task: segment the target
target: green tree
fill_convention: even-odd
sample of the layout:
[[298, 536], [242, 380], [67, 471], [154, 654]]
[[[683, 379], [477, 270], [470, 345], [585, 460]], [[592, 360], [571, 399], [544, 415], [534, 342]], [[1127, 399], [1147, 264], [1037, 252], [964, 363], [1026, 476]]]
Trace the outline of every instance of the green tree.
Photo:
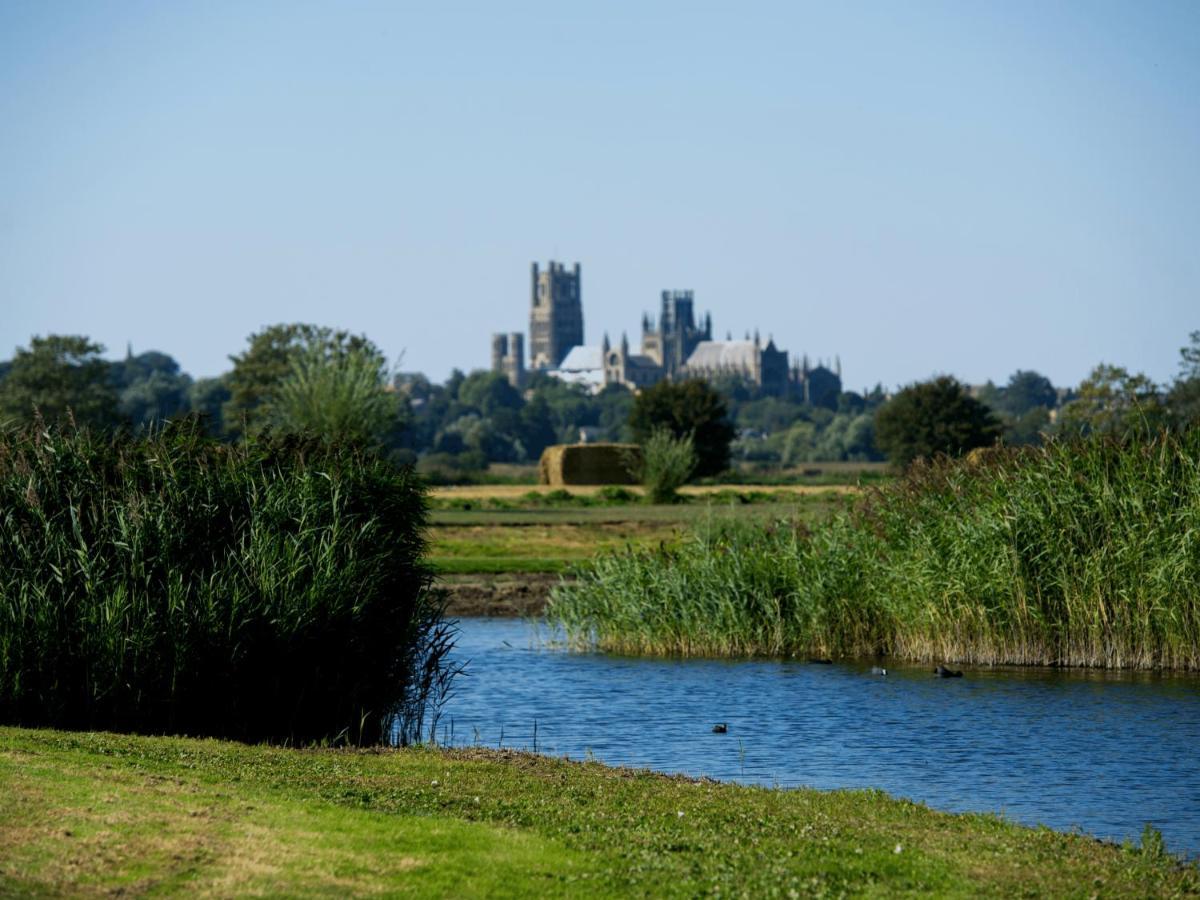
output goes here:
[[1166, 399], [1173, 421], [1181, 428], [1193, 427], [1200, 423], [1200, 331], [1193, 331], [1190, 335], [1190, 345], [1180, 349], [1180, 370]]
[[552, 410], [544, 397], [534, 395], [519, 412], [521, 442], [529, 459], [538, 459], [546, 446], [556, 443], [556, 435]]
[[1142, 373], [1131, 373], [1121, 367], [1100, 363], [1079, 387], [1076, 397], [1063, 407], [1059, 420], [1059, 432], [1069, 436], [1081, 436], [1091, 434], [1105, 434], [1123, 437], [1151, 434], [1167, 426], [1167, 412], [1154, 382]]
[[816, 424], [807, 420], [797, 422], [786, 431], [784, 439], [781, 461], [786, 466], [793, 466], [803, 462], [815, 461], [817, 454], [817, 445], [819, 437], [819, 430]]
[[292, 361], [290, 374], [278, 386], [271, 397], [268, 422], [280, 431], [313, 434], [332, 442], [344, 440], [370, 445], [382, 446], [399, 424], [400, 401], [395, 391], [385, 389], [387, 373], [378, 356], [362, 349], [331, 355], [321, 345], [314, 345], [302, 356]]
[[730, 444], [736, 432], [728, 420], [726, 406], [722, 397], [705, 382], [698, 380], [680, 382], [660, 382], [637, 395], [632, 406], [629, 423], [635, 441], [644, 445], [658, 428], [667, 428], [677, 439], [692, 435], [697, 462], [694, 474], [699, 477], [716, 475], [728, 468], [730, 459]]
[[786, 430], [796, 421], [807, 418], [808, 408], [800, 404], [791, 402], [785, 398], [768, 396], [742, 403], [737, 411], [736, 422], [739, 428], [766, 433]]
[[1046, 434], [1051, 431], [1050, 409], [1042, 406], [1034, 406], [1022, 415], [1015, 417], [1005, 416], [1003, 420], [1004, 432], [1003, 437], [1005, 443], [1013, 446], [1032, 445], [1041, 445]]
[[475, 412], [468, 412], [444, 427], [439, 433], [434, 446], [436, 452], [452, 454], [472, 453], [483, 461], [510, 462], [520, 461], [526, 458], [525, 450], [518, 437], [497, 427], [491, 418], [483, 416]]
[[171, 356], [157, 351], [148, 351], [136, 356], [129, 352], [126, 359], [111, 366], [113, 380], [119, 391], [118, 410], [123, 418], [138, 432], [150, 426], [185, 414], [189, 408], [189, 396], [192, 380]]
[[998, 387], [989, 381], [979, 391], [977, 398], [992, 410], [999, 418], [1003, 427], [1003, 440], [1011, 445], [1031, 445], [1040, 444], [1050, 425], [1050, 412], [1058, 403], [1058, 393], [1048, 378], [1032, 370], [1019, 370], [1011, 375], [1006, 386]]
[[489, 371], [476, 371], [465, 377], [458, 389], [457, 396], [458, 402], [477, 411], [483, 415], [490, 415], [501, 409], [518, 410], [522, 405], [522, 399], [520, 394], [503, 375]]
[[878, 446], [894, 465], [906, 466], [918, 457], [931, 457], [940, 453], [957, 456], [977, 447], [993, 444], [1001, 432], [1000, 423], [985, 405], [971, 397], [957, 380], [949, 376], [940, 376], [929, 381], [914, 384], [905, 388], [878, 410], [875, 416], [875, 439]]
[[583, 385], [572, 383], [541, 373], [535, 373], [529, 382], [529, 393], [531, 398], [544, 400], [550, 408], [557, 440], [570, 443], [578, 440], [579, 428], [583, 426], [594, 426], [599, 424], [601, 405], [597, 398], [591, 395]]
[[1026, 370], [1018, 370], [1010, 376], [1008, 383], [1003, 391], [1001, 411], [1015, 418], [1023, 416], [1036, 408], [1053, 409], [1057, 403], [1057, 392], [1050, 380], [1036, 371]]
[[117, 392], [112, 383], [109, 363], [101, 358], [103, 347], [84, 336], [48, 335], [32, 338], [29, 349], [18, 348], [6, 376], [0, 383], [0, 419], [27, 421], [39, 414], [48, 422], [60, 421], [70, 416], [79, 424], [95, 427], [111, 427], [120, 423]]
[[618, 442], [629, 442], [631, 438], [628, 422], [634, 401], [634, 394], [622, 384], [608, 384], [594, 397], [599, 411], [597, 423], [603, 430], [603, 439]]
[[190, 387], [188, 399], [190, 411], [201, 418], [208, 433], [213, 436], [219, 436], [224, 433], [223, 422], [223, 407], [229, 400], [231, 395], [227, 384], [227, 375], [216, 378], [204, 378], [196, 380]]
[[293, 374], [293, 365], [299, 358], [314, 355], [331, 360], [341, 359], [353, 353], [361, 355], [383, 367], [386, 361], [381, 351], [367, 337], [311, 324], [275, 324], [248, 337], [249, 346], [242, 354], [230, 356], [234, 367], [227, 377], [230, 395], [223, 412], [226, 430], [233, 436], [240, 437], [263, 428], [272, 418], [269, 407], [275, 393], [283, 381]]

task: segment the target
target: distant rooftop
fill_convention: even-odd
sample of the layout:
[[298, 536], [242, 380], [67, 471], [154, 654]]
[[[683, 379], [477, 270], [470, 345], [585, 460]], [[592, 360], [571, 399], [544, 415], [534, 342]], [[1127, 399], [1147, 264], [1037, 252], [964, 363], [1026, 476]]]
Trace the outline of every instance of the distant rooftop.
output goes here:
[[599, 370], [603, 368], [603, 356], [601, 347], [578, 345], [571, 348], [558, 367], [559, 372], [584, 372], [594, 370]]
[[705, 369], [733, 369], [742, 370], [752, 368], [757, 360], [757, 349], [753, 341], [743, 340], [739, 341], [700, 341], [685, 364], [690, 368]]

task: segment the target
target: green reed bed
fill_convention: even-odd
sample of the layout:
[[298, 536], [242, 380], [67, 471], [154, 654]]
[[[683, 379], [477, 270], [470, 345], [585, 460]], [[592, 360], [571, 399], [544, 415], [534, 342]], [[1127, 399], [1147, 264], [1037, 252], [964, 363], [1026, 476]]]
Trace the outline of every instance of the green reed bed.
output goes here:
[[419, 732], [425, 701], [447, 677], [442, 661], [448, 640], [424, 555], [425, 498], [417, 479], [367, 454], [292, 440], [229, 447], [214, 442], [186, 423], [145, 439], [36, 428], [0, 434], [0, 723], [213, 735], [252, 740], [384, 740], [397, 728], [405, 738]]
[[982, 664], [1040, 664], [1135, 668], [1200, 669], [1200, 430], [1141, 443], [1102, 441], [977, 452], [967, 460], [917, 465], [903, 478], [870, 491], [851, 506], [812, 528], [790, 521], [701, 524], [679, 547], [605, 555], [580, 569], [577, 580], [556, 589], [547, 611], [574, 643], [619, 652], [695, 655], [888, 655], [917, 660], [950, 660]]

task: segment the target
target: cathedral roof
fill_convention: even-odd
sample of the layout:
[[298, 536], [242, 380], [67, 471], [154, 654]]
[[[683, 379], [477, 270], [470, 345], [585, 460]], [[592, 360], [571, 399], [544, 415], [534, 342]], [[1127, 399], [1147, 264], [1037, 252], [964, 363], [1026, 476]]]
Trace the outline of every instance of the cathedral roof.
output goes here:
[[626, 357], [626, 368], [656, 369], [660, 368], [659, 364], [652, 358], [647, 356], [631, 354]]
[[593, 370], [599, 370], [603, 368], [603, 359], [601, 347], [578, 345], [571, 348], [558, 367], [561, 372], [583, 372]]
[[744, 369], [753, 367], [757, 361], [759, 349], [752, 340], [740, 341], [700, 341], [686, 361], [687, 368], [697, 370]]

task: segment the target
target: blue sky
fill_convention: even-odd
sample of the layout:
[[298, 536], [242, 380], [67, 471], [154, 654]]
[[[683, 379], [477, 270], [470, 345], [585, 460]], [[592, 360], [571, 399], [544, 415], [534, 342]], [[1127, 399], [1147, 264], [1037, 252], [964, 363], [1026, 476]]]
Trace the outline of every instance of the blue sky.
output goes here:
[[440, 380], [452, 369], [487, 366], [491, 331], [526, 330], [530, 261], [582, 262], [586, 340], [635, 331], [664, 288], [691, 288], [720, 336], [758, 327], [795, 355], [840, 356], [848, 386], [897, 385], [945, 372], [974, 383], [1031, 367], [1073, 385], [1101, 360], [1169, 379], [1189, 332], [1200, 328], [1200, 4], [1192, 2], [650, 3], [5, 3], [0, 16], [0, 358], [38, 333], [88, 333], [111, 350], [167, 350], [196, 376], [220, 373], [251, 331], [278, 321], [310, 321], [367, 333], [390, 357]]

